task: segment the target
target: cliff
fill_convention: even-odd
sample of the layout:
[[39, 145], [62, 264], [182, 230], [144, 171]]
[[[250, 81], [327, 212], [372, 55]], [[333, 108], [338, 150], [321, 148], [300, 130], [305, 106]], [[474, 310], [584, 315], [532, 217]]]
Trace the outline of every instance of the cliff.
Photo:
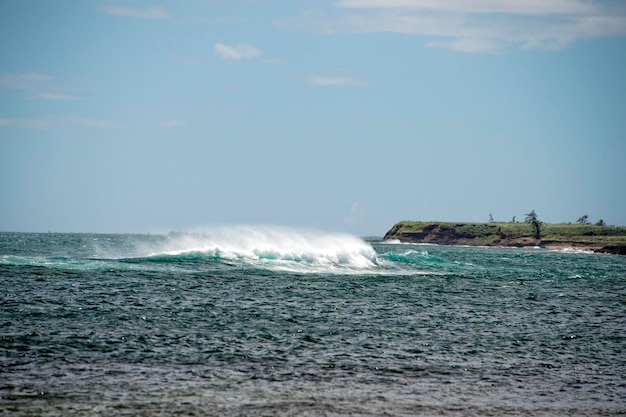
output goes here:
[[551, 248], [571, 248], [591, 250], [595, 252], [612, 253], [626, 255], [626, 227], [601, 226], [580, 224], [542, 224], [540, 239], [535, 239], [533, 227], [524, 223], [468, 223], [404, 221], [396, 224], [385, 234], [383, 240], [398, 240], [402, 242], [417, 243], [429, 243], [449, 245], [502, 246], [513, 246], [517, 247], [536, 246]]

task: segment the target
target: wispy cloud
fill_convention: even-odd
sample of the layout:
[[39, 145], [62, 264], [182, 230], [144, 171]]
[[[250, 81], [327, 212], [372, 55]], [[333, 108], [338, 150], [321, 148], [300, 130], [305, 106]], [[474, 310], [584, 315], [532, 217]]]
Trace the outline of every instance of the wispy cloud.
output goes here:
[[26, 129], [47, 130], [57, 128], [65, 128], [78, 127], [98, 129], [106, 129], [120, 127], [120, 124], [109, 120], [94, 118], [67, 117], [53, 116], [42, 117], [26, 118], [0, 118], [0, 127], [4, 127]]
[[50, 119], [46, 118], [2, 118], [0, 121], [0, 127], [18, 128], [27, 129], [31, 129], [44, 130], [52, 127], [54, 124]]
[[61, 85], [55, 82], [53, 77], [47, 74], [35, 73], [23, 73], [21, 74], [0, 74], [0, 90], [12, 90], [21, 92], [25, 98], [35, 100], [75, 100], [80, 98], [73, 93], [73, 88], [67, 86]]
[[85, 127], [106, 129], [111, 128], [119, 127], [119, 124], [108, 120], [93, 118], [73, 118], [68, 120], [67, 119], [67, 123], [78, 126]]
[[241, 24], [246, 21], [244, 18], [236, 16], [221, 16], [209, 17], [195, 16], [191, 16], [183, 19], [184, 21], [192, 23], [209, 24], [221, 24], [228, 25]]
[[170, 15], [166, 10], [160, 7], [154, 7], [146, 9], [140, 9], [125, 7], [110, 7], [102, 9], [102, 13], [103, 12], [110, 15], [126, 17], [145, 19], [164, 19], [169, 17]]
[[593, 6], [588, 2], [583, 2], [576, 0], [453, 0], [340, 0], [335, 6], [347, 8], [354, 8], [417, 9], [435, 11], [443, 11], [457, 13], [498, 13], [534, 15], [557, 14], [582, 14], [593, 12]]
[[322, 87], [345, 86], [365, 86], [369, 84], [365, 82], [352, 77], [338, 76], [313, 75], [306, 78], [307, 82], [313, 85]]
[[246, 44], [228, 45], [217, 43], [214, 47], [216, 54], [221, 58], [225, 60], [238, 61], [254, 59], [258, 58], [262, 56], [262, 52], [254, 46]]
[[70, 100], [75, 100], [80, 98], [74, 95], [63, 93], [46, 92], [44, 93], [39, 93], [28, 97], [34, 99], [51, 100], [55, 101]]
[[561, 49], [579, 39], [626, 35], [626, 5], [595, 0], [410, 0], [339, 0], [333, 7], [321, 13], [307, 13], [297, 20], [285, 24], [292, 29], [330, 33], [399, 33], [424, 37], [426, 46], [447, 48], [463, 52], [491, 52], [513, 47], [528, 49]]
[[29, 90], [48, 81], [52, 80], [51, 76], [45, 74], [35, 73], [23, 73], [19, 74], [0, 74], [0, 89], [11, 90], [19, 90], [24, 91]]

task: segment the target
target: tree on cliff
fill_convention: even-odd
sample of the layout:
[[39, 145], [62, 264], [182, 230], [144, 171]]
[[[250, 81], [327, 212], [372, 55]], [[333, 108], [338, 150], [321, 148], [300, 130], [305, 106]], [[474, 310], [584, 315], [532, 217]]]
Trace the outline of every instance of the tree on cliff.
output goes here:
[[577, 223], [582, 224], [589, 224], [588, 220], [589, 216], [586, 214], [582, 216], [577, 220]]
[[535, 237], [536, 239], [540, 239], [540, 233], [542, 222], [538, 220], [538, 218], [537, 214], [533, 209], [531, 212], [525, 215], [525, 222], [532, 226], [534, 229], [535, 233]]

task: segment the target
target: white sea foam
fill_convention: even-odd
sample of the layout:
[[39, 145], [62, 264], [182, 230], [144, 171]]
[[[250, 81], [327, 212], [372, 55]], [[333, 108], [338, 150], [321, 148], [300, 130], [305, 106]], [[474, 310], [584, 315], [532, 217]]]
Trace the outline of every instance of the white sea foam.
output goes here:
[[380, 243], [382, 244], [402, 244], [402, 242], [398, 239], [388, 239], [390, 240], [385, 240]]
[[376, 267], [378, 263], [377, 255], [372, 246], [356, 236], [345, 234], [333, 233], [274, 226], [241, 226], [236, 226], [216, 228], [201, 234], [183, 234], [170, 236], [166, 244], [150, 255], [166, 254], [175, 255], [197, 252], [204, 253], [226, 259], [271, 263], [284, 267], [288, 264], [296, 263], [311, 266], [328, 267], [338, 266], [364, 269]]
[[440, 245], [434, 243], [418, 242], [403, 242], [398, 239], [391, 239], [380, 242], [380, 244], [397, 245], [418, 246], [438, 246]]
[[559, 252], [564, 253], [585, 254], [594, 254], [593, 250], [575, 248], [571, 247], [573, 248], [565, 248], [551, 249], [551, 251]]

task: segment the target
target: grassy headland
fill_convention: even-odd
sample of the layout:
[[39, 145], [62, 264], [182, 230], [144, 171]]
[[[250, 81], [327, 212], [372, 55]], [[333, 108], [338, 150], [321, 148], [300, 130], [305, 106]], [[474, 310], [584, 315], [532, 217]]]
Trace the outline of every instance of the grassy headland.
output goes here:
[[540, 238], [536, 240], [534, 228], [526, 223], [499, 222], [481, 223], [437, 222], [403, 221], [394, 225], [384, 236], [384, 240], [398, 240], [402, 242], [446, 244], [454, 245], [497, 246], [538, 246], [550, 248], [574, 248], [591, 250], [595, 252], [613, 253], [626, 255], [626, 227], [604, 226], [585, 224], [564, 224], [542, 223], [541, 228]]

